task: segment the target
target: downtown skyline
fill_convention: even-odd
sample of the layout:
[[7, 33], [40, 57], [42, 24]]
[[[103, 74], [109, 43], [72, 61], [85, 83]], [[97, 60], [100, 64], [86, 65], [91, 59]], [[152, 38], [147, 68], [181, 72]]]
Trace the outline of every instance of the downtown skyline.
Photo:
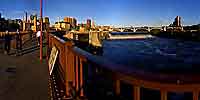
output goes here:
[[[164, 1], [158, 0], [104, 0], [50, 0], [43, 0], [44, 4], [43, 12], [44, 16], [48, 16], [52, 25], [57, 21], [59, 16], [61, 20], [66, 16], [75, 17], [78, 21], [80, 23], [86, 22], [87, 18], [94, 20], [97, 25], [109, 25], [120, 26], [118, 25], [127, 26], [155, 26], [168, 25], [173, 22], [174, 18], [177, 16], [181, 16], [182, 18], [183, 25], [187, 25], [198, 24], [200, 23], [200, 13], [199, 15], [200, 5], [199, 7], [200, 1], [198, 0], [166, 0]], [[1, 0], [0, 9], [0, 13], [2, 13], [2, 16], [8, 18], [23, 18], [24, 12], [25, 11], [29, 12], [27, 14], [36, 13], [39, 15], [39, 0], [14, 0], [10, 1], [6, 0]]]

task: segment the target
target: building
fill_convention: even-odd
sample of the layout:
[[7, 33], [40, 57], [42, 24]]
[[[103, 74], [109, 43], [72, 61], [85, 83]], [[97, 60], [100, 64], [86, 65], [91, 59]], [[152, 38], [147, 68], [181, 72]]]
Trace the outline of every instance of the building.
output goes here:
[[184, 31], [181, 21], [181, 17], [180, 16], [176, 16], [176, 17], [173, 23], [168, 26], [170, 27], [167, 27], [167, 31], [178, 31], [176, 32]]
[[31, 26], [31, 23], [25, 22], [23, 22], [23, 29], [21, 30], [26, 31], [33, 29]]
[[50, 26], [50, 24], [49, 17], [44, 17], [43, 24], [43, 28], [48, 30]]
[[174, 23], [173, 21], [173, 26], [176, 27], [181, 27], [182, 26], [181, 23], [181, 17], [180, 16], [176, 16]]
[[87, 19], [86, 28], [89, 29], [91, 28], [91, 19]]
[[25, 31], [33, 30], [34, 32], [37, 31], [36, 23], [37, 21], [37, 15], [30, 15], [30, 19], [28, 19], [28, 15], [26, 11], [25, 14], [24, 18], [22, 22], [22, 30]]
[[62, 21], [60, 22], [56, 22], [54, 27], [55, 27], [56, 30], [66, 30], [64, 31], [70, 30], [71, 26], [70, 23]]
[[83, 33], [87, 31], [85, 27], [80, 27], [79, 32]]
[[44, 17], [44, 18], [43, 22], [46, 23], [51, 23], [49, 21], [49, 17]]
[[72, 24], [71, 24], [73, 28], [76, 28], [77, 24], [77, 20], [74, 18], [72, 18]]
[[[28, 19], [28, 16], [26, 12], [25, 13], [25, 17], [24, 15], [23, 20], [19, 19], [9, 19], [7, 20], [3, 18], [2, 19], [0, 14], [0, 31], [6, 31], [4, 30], [15, 31], [17, 29], [19, 29], [23, 31], [29, 31], [31, 30], [35, 32], [39, 30], [40, 30], [40, 24], [41, 18], [38, 19], [36, 14], [34, 15], [30, 15], [30, 19]], [[48, 17], [44, 17], [43, 24], [43, 29], [48, 29], [50, 25], [49, 19]]]
[[82, 23], [77, 25], [80, 27], [86, 27], [87, 25], [88, 24], [84, 24]]
[[64, 22], [70, 23], [70, 24], [72, 28], [76, 28], [77, 24], [77, 20], [75, 18], [71, 17], [64, 17]]
[[[23, 31], [33, 30], [31, 31], [36, 32], [39, 30], [40, 30], [40, 26], [41, 18], [38, 18], [36, 14], [34, 15], [30, 15], [30, 20], [26, 22], [24, 19], [23, 24]], [[44, 17], [43, 20], [43, 29], [48, 29], [50, 25], [49, 17]]]
[[33, 22], [32, 26], [32, 30], [35, 32], [36, 32], [38, 28], [37, 25], [37, 15], [34, 15], [33, 17], [33, 21], [32, 24]]
[[26, 11], [25, 14], [25, 22], [28, 22], [28, 15]]
[[38, 15], [30, 15], [30, 23], [34, 23], [34, 17]]
[[96, 22], [92, 21], [91, 28], [95, 29], [93, 28], [95, 28], [95, 23]]
[[66, 22], [70, 23], [70, 19], [72, 18], [69, 17], [64, 17], [64, 22]]

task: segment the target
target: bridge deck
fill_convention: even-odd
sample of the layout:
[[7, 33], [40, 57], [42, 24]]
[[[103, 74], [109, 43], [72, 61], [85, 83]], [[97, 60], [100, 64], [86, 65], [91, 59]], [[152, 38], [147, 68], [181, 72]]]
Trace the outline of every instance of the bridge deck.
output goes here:
[[18, 57], [11, 55], [3, 55], [1, 51], [0, 56], [0, 100], [47, 100], [48, 98], [48, 92], [47, 88], [48, 82], [48, 72], [47, 65], [44, 63], [41, 64], [39, 58], [39, 51], [37, 47], [33, 46], [34, 47], [24, 48], [23, 55]]

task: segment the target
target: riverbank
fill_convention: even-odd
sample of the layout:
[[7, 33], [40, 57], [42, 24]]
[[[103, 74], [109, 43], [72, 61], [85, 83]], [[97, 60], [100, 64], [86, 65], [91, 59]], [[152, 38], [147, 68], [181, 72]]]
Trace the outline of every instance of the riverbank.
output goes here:
[[200, 31], [191, 32], [187, 31], [183, 32], [173, 31], [167, 31], [165, 32], [163, 31], [154, 30], [150, 32], [151, 35], [164, 38], [170, 38], [182, 40], [189, 41], [196, 41], [200, 42]]

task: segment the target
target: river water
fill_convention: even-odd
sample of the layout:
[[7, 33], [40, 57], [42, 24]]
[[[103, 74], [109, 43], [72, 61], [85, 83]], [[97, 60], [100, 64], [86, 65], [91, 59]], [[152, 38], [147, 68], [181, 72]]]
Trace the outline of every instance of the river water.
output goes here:
[[[123, 67], [124, 71], [138, 69], [154, 73], [177, 74], [192, 74], [199, 75], [200, 71], [200, 42], [186, 41], [181, 40], [164, 38], [157, 37], [153, 37], [151, 38], [137, 39], [103, 40], [102, 46], [102, 50], [96, 50], [101, 52], [97, 54], [92, 51], [88, 50], [91, 54], [92, 53], [97, 55], [94, 55], [114, 63], [116, 64], [123, 65], [119, 67]], [[141, 100], [146, 100], [150, 99], [155, 100], [160, 100], [160, 92], [156, 90], [150, 90], [145, 88], [141, 88]], [[169, 92], [168, 95], [169, 100], [192, 100], [192, 93], [177, 93]], [[97, 90], [98, 85], [97, 84], [103, 83], [104, 87], [106, 85], [104, 84], [109, 84], [110, 79], [107, 80], [103, 78], [98, 78], [88, 78], [94, 81], [95, 82], [91, 84], [95, 84], [92, 88]], [[122, 95], [126, 97], [128, 94], [128, 97], [132, 97], [132, 87], [130, 91], [128, 90], [130, 89], [123, 89], [122, 87], [121, 91]], [[92, 70], [88, 71], [90, 73], [89, 77], [94, 77], [94, 76]], [[94, 92], [94, 90], [90, 90], [93, 92], [89, 92], [89, 94], [93, 93], [97, 93], [99, 92]], [[119, 35], [124, 35], [123, 33], [119, 33], [121, 34]], [[94, 67], [87, 67], [91, 69]], [[83, 48], [88, 46], [84, 45]], [[130, 35], [131, 34], [126, 34], [126, 35]], [[102, 93], [106, 93], [105, 91]], [[94, 98], [96, 99], [95, 95]]]
[[200, 42], [186, 41], [174, 39], [170, 39], [164, 38], [155, 37], [153, 38], [144, 39], [114, 40], [104, 40], [103, 43], [103, 50], [102, 57], [103, 57], [114, 62], [118, 64], [126, 65], [128, 67], [133, 67], [144, 70], [153, 72], [174, 73], [182, 73], [186, 74], [195, 73], [199, 73], [200, 71]]

